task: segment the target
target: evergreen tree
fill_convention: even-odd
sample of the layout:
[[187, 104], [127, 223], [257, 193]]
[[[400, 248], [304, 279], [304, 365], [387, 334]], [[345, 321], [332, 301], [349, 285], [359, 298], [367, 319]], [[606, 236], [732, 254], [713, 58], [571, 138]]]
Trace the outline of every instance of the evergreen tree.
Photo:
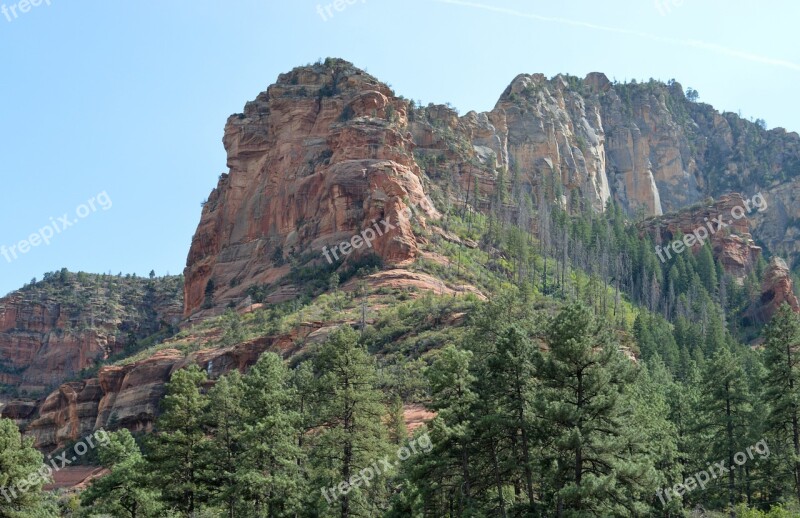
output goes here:
[[[741, 361], [723, 346], [714, 356], [704, 371], [703, 380], [703, 391], [698, 411], [706, 438], [708, 463], [724, 459], [730, 469], [727, 474], [727, 498], [731, 507], [735, 506], [737, 485], [734, 455], [747, 447], [748, 435], [747, 431], [752, 417], [752, 408], [747, 377], [741, 365]], [[721, 476], [718, 484], [722, 484]]]
[[[679, 455], [680, 475], [669, 480], [667, 487], [683, 481], [689, 476], [707, 467], [707, 453], [705, 449], [703, 430], [702, 424], [698, 422], [698, 410], [700, 406], [702, 375], [694, 360], [687, 359], [685, 368], [682, 372], [680, 381], [665, 386], [667, 399], [669, 406], [668, 419], [676, 428]], [[677, 499], [670, 499], [670, 505], [681, 504]]]
[[57, 516], [54, 508], [42, 491], [42, 487], [49, 477], [49, 470], [44, 466], [42, 455], [33, 446], [33, 438], [22, 438], [14, 421], [0, 417], [0, 494], [0, 518], [47, 518]]
[[388, 424], [390, 437], [391, 442], [396, 445], [402, 444], [407, 438], [408, 433], [405, 421], [403, 400], [399, 396], [395, 396], [391, 403], [389, 410], [389, 420]]
[[[313, 465], [314, 487], [321, 488], [321, 494], [313, 495], [323, 516], [329, 515], [335, 501], [339, 502], [339, 516], [346, 518], [352, 516], [374, 516], [385, 510], [387, 503], [386, 485], [376, 481], [358, 486], [354, 477], [387, 454], [389, 446], [385, 424], [386, 412], [382, 394], [377, 390], [377, 373], [374, 360], [358, 342], [358, 334], [349, 327], [343, 327], [332, 333], [315, 357], [315, 367], [318, 377], [318, 402], [319, 431], [314, 435], [310, 459]], [[345, 491], [337, 490], [341, 486]]]
[[605, 516], [628, 515], [646, 512], [647, 506], [641, 501], [652, 496], [646, 493], [652, 486], [653, 470], [642, 453], [630, 449], [631, 443], [626, 434], [627, 410], [622, 398], [624, 386], [632, 381], [633, 371], [629, 360], [624, 358], [604, 328], [596, 323], [587, 309], [578, 303], [562, 310], [551, 322], [547, 335], [550, 352], [537, 357], [537, 373], [542, 385], [534, 404], [539, 420], [539, 436], [546, 446], [543, 459], [546, 478], [552, 492], [549, 503], [555, 516]]
[[118, 517], [142, 518], [149, 517], [158, 518], [164, 515], [164, 511], [158, 500], [159, 493], [147, 486], [146, 475], [148, 471], [147, 464], [131, 433], [126, 428], [115, 432], [110, 433], [108, 443], [99, 450], [100, 464], [110, 472], [106, 475], [94, 480], [89, 488], [81, 494], [81, 503], [95, 512], [105, 513]]
[[190, 368], [176, 371], [167, 385], [167, 391], [163, 401], [163, 413], [157, 421], [156, 432], [151, 439], [149, 457], [155, 488], [161, 488], [164, 503], [179, 512], [184, 516], [191, 516], [202, 508], [203, 503], [208, 499], [207, 474], [207, 461], [210, 442], [203, 425], [206, 414], [207, 400], [200, 390], [201, 385], [206, 381], [206, 374], [193, 364]]
[[765, 399], [770, 408], [768, 423], [769, 428], [781, 442], [777, 449], [786, 451], [789, 455], [784, 455], [791, 463], [790, 468], [798, 501], [800, 501], [800, 317], [794, 313], [788, 304], [784, 304], [779, 309], [766, 329], [764, 362], [769, 374], [765, 378]]
[[683, 480], [683, 466], [681, 462], [679, 428], [671, 419], [672, 415], [671, 408], [672, 399], [678, 387], [663, 361], [657, 355], [641, 366], [636, 381], [627, 388], [628, 399], [634, 407], [627, 425], [633, 439], [631, 448], [643, 451], [655, 468], [656, 472], [653, 482], [657, 488], [652, 491], [650, 499], [654, 508], [663, 507], [677, 515], [680, 511], [681, 503], [677, 501], [666, 501], [657, 489], [669, 487]]
[[439, 354], [436, 360], [425, 374], [430, 383], [432, 399], [431, 407], [439, 413], [431, 424], [431, 433], [434, 449], [425, 460], [424, 478], [417, 478], [417, 486], [421, 488], [422, 498], [426, 507], [435, 506], [437, 501], [444, 500], [444, 508], [457, 516], [471, 516], [475, 514], [473, 488], [479, 479], [474, 475], [473, 456], [475, 432], [474, 425], [474, 411], [478, 396], [473, 389], [477, 378], [469, 371], [473, 352], [458, 349], [453, 345], [447, 345]]
[[299, 464], [302, 453], [296, 439], [300, 429], [300, 415], [292, 408], [296, 396], [289, 383], [289, 372], [282, 358], [273, 352], [263, 354], [244, 378], [242, 390], [242, 405], [244, 412], [241, 440], [245, 453], [238, 467], [238, 488], [257, 516], [280, 517], [294, 516], [301, 508], [306, 489]]
[[241, 487], [245, 481], [243, 475], [245, 462], [250, 456], [243, 439], [244, 429], [244, 394], [242, 378], [239, 371], [235, 370], [219, 379], [208, 395], [209, 403], [207, 408], [208, 414], [206, 425], [212, 435], [212, 442], [208, 457], [208, 462], [211, 475], [212, 502], [226, 511], [227, 515], [232, 518], [237, 515], [237, 510], [244, 510], [246, 499]]
[[492, 395], [492, 413], [499, 414], [499, 423], [503, 429], [503, 435], [511, 438], [518, 452], [514, 456], [514, 469], [522, 472], [529, 510], [533, 511], [535, 503], [534, 482], [532, 464], [531, 412], [530, 408], [533, 397], [534, 367], [534, 346], [523, 331], [515, 325], [511, 325], [498, 341], [495, 355], [488, 361], [488, 375], [484, 378], [488, 383], [485, 391], [480, 393]]
[[647, 361], [658, 355], [666, 364], [672, 372], [677, 372], [679, 361], [679, 349], [670, 325], [659, 315], [652, 314], [645, 311], [640, 311], [635, 320], [633, 330], [642, 358]]
[[718, 282], [715, 262], [712, 253], [710, 244], [708, 243], [701, 247], [696, 259], [697, 263], [697, 272], [707, 292], [713, 296], [717, 293], [718, 286]]
[[[317, 389], [317, 384], [315, 379], [313, 362], [309, 361], [304, 361], [297, 366], [292, 373], [291, 382], [293, 391], [296, 395], [294, 408], [298, 412], [300, 421], [299, 426], [300, 428], [297, 433], [297, 445], [302, 449], [305, 445], [305, 437], [314, 427], [318, 420], [315, 411], [318, 406]], [[302, 457], [297, 461], [302, 467], [305, 461]]]

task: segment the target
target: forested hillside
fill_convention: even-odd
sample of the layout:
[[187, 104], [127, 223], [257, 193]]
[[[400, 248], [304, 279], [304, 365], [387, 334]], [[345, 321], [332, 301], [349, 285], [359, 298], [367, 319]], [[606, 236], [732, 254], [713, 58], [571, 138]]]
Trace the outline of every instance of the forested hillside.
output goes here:
[[[364, 72], [341, 60], [329, 60], [291, 71], [228, 121], [224, 139], [231, 167], [208, 198], [186, 262], [183, 317], [173, 324], [158, 307], [172, 307], [182, 279], [81, 278], [63, 270], [4, 299], [68, 297], [63, 314], [98, 290], [105, 317], [133, 307], [147, 315], [124, 347], [94, 358], [87, 373], [29, 404], [26, 417], [6, 410], [25, 406], [18, 398], [3, 409], [32, 439], [21, 439], [13, 426], [0, 428], [0, 456], [16, 467], [0, 471], [1, 516], [251, 517], [499, 517], [800, 516], [800, 310], [786, 258], [795, 251], [762, 232], [786, 217], [784, 189], [795, 181], [794, 134], [771, 131], [697, 104], [677, 83], [615, 84], [597, 74], [578, 78], [519, 75], [490, 113], [459, 116], [450, 107], [412, 104]], [[46, 477], [33, 476], [43, 457], [35, 448], [67, 461], [49, 469], [55, 478], [79, 458], [102, 469], [75, 489], [43, 492]], [[94, 320], [78, 310], [73, 326], [94, 330]], [[88, 436], [102, 442], [91, 456], [78, 451]], [[729, 221], [698, 239], [710, 219]], [[757, 176], [758, 163], [770, 166], [771, 176]], [[740, 158], [741, 143], [760, 143]], [[780, 158], [767, 151], [781, 145]]]

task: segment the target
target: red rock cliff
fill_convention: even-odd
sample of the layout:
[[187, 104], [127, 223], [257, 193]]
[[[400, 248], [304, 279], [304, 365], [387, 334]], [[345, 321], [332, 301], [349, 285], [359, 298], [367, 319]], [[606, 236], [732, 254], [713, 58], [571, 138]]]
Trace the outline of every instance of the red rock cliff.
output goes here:
[[161, 401], [166, 391], [166, 384], [174, 372], [193, 364], [200, 366], [214, 380], [235, 369], [243, 372], [255, 363], [263, 352], [269, 349], [287, 355], [296, 353], [296, 342], [313, 341], [309, 336], [319, 331], [319, 326], [310, 324], [296, 329], [286, 335], [262, 337], [231, 346], [216, 348], [211, 347], [187, 354], [173, 348], [163, 349], [146, 358], [123, 365], [104, 366], [99, 371], [97, 377], [64, 384], [50, 394], [37, 406], [23, 405], [18, 402], [11, 402], [6, 408], [14, 411], [17, 422], [25, 428], [25, 433], [34, 437], [37, 448], [49, 451], [81, 438], [100, 428], [114, 429], [124, 427], [134, 431], [150, 431], [160, 411]]
[[751, 304], [748, 313], [748, 317], [759, 323], [768, 323], [783, 303], [787, 303], [795, 312], [800, 312], [800, 303], [794, 292], [793, 282], [786, 262], [781, 257], [773, 257], [763, 275], [760, 297]]
[[[720, 197], [718, 201], [707, 202], [684, 210], [677, 213], [650, 219], [639, 225], [641, 232], [650, 234], [656, 244], [665, 247], [676, 238], [678, 234], [688, 235], [716, 220], [721, 219], [730, 226], [717, 231], [717, 223], [711, 223], [716, 232], [710, 234], [709, 238], [715, 258], [720, 261], [727, 272], [742, 281], [753, 268], [761, 253], [761, 248], [756, 245], [750, 233], [750, 224], [747, 214], [753, 211], [748, 209], [741, 195], [735, 193]], [[699, 249], [702, 244], [694, 244], [693, 251]], [[735, 218], [742, 213], [743, 217]]]
[[417, 256], [417, 244], [409, 222], [400, 222], [399, 214], [410, 205], [418, 209], [418, 221], [424, 225], [425, 218], [438, 216], [423, 191], [420, 171], [412, 157], [413, 145], [407, 127], [407, 102], [395, 97], [387, 86], [342, 60], [328, 60], [325, 65], [304, 66], [280, 77], [278, 82], [245, 106], [244, 113], [229, 117], [223, 141], [228, 154], [229, 173], [223, 175], [207, 201], [190, 250], [185, 271], [185, 316], [238, 299], [253, 285], [274, 283], [289, 274], [290, 264], [321, 264], [323, 247], [335, 245], [373, 225], [373, 221], [388, 220], [397, 227], [375, 240], [371, 251], [365, 247], [348, 257], [349, 261], [365, 253], [375, 252], [387, 263], [398, 263]]
[[151, 280], [82, 274], [73, 274], [65, 271], [59, 274], [49, 274], [46, 280], [26, 287], [0, 300], [0, 385], [20, 396], [36, 395], [57, 386], [80, 372], [117, 353], [137, 340], [153, 334], [165, 326], [175, 325], [179, 322], [181, 313], [181, 281], [176, 277]]

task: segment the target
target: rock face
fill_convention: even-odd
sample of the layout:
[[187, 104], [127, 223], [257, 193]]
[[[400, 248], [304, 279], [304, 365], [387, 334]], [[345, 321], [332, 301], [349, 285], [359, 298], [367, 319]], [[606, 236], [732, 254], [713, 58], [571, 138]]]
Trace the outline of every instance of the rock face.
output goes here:
[[201, 350], [187, 356], [175, 349], [165, 349], [146, 359], [122, 366], [106, 366], [99, 370], [98, 377], [62, 385], [45, 399], [38, 409], [38, 415], [21, 423], [26, 425], [26, 434], [34, 437], [36, 447], [48, 451], [64, 446], [68, 442], [77, 440], [102, 427], [112, 429], [124, 427], [134, 431], [149, 431], [160, 412], [160, 402], [165, 393], [165, 385], [176, 370], [195, 364], [207, 371], [209, 378], [214, 379], [234, 369], [244, 370], [255, 363], [261, 354], [269, 348], [284, 350], [296, 337], [266, 338], [266, 337], [225, 348]]
[[291, 268], [285, 263], [318, 264], [324, 260], [323, 247], [333, 247], [385, 219], [395, 226], [373, 240], [371, 249], [365, 246], [348, 256], [349, 261], [374, 252], [391, 264], [414, 258], [419, 250], [410, 223], [399, 216], [408, 206], [414, 206], [420, 223], [438, 215], [423, 191], [421, 173], [413, 158], [411, 135], [404, 129], [407, 123], [406, 102], [395, 97], [389, 88], [347, 62], [333, 60], [325, 64], [300, 68], [281, 76], [277, 83], [246, 105], [244, 113], [232, 116], [226, 125], [224, 142], [228, 155], [229, 173], [223, 175], [206, 204], [186, 262], [185, 315], [191, 315], [203, 307], [239, 299], [254, 284], [269, 284], [285, 276]]
[[[732, 192], [740, 192], [747, 200], [761, 193], [768, 207], [751, 215], [751, 230], [772, 252], [791, 257], [794, 263], [800, 257], [799, 230], [800, 206], [795, 201], [800, 195], [800, 135], [780, 129], [769, 130], [730, 113], [721, 114], [706, 104], [688, 101], [679, 83], [612, 84], [603, 74], [593, 73], [583, 79], [560, 75], [548, 80], [538, 74], [518, 76], [501, 97], [494, 110], [485, 114], [469, 113], [461, 118], [444, 107], [430, 107], [420, 110], [412, 127], [419, 160], [431, 178], [466, 176], [475, 178], [485, 196], [493, 193], [500, 171], [505, 171], [504, 183], [531, 193], [535, 202], [543, 189], [547, 198], [558, 198], [570, 211], [586, 203], [600, 211], [610, 197], [632, 214], [655, 215], [678, 211], [710, 197], [721, 199]], [[470, 182], [462, 178], [458, 184], [465, 188]], [[427, 125], [433, 129], [416, 128]]]
[[[639, 224], [640, 232], [650, 234], [655, 244], [665, 248], [680, 235], [704, 232], [708, 237], [715, 258], [720, 261], [724, 269], [740, 282], [752, 271], [761, 253], [761, 248], [756, 245], [750, 233], [750, 224], [747, 214], [758, 213], [749, 211], [742, 196], [736, 193], [721, 197], [718, 201], [708, 201], [672, 214], [661, 217], [651, 218]], [[694, 252], [700, 249], [702, 243], [696, 243], [691, 247]], [[726, 223], [727, 227], [717, 230], [719, 221]], [[662, 258], [668, 259], [668, 252], [662, 251]]]
[[541, 184], [541, 179], [551, 177], [562, 186], [566, 193], [578, 192], [598, 210], [602, 210], [610, 196], [606, 167], [605, 134], [599, 107], [594, 98], [585, 98], [571, 89], [567, 78], [559, 75], [549, 81], [542, 74], [518, 76], [503, 94], [488, 119], [496, 121], [499, 139], [507, 149], [507, 162], [502, 166], [508, 170], [518, 170], [528, 177], [531, 184]]
[[[422, 224], [438, 215], [426, 203], [428, 195], [443, 205], [462, 204], [481, 211], [496, 202], [498, 186], [529, 194], [531, 206], [553, 199], [572, 212], [588, 207], [602, 211], [611, 198], [631, 214], [656, 215], [677, 211], [712, 196], [719, 199], [732, 192], [741, 192], [748, 198], [760, 192], [770, 203], [770, 209], [753, 215], [752, 230], [772, 250], [796, 261], [800, 254], [798, 242], [800, 206], [793, 202], [800, 193], [800, 135], [779, 129], [770, 130], [729, 113], [721, 114], [708, 105], [688, 100], [678, 82], [613, 83], [600, 72], [581, 78], [559, 75], [549, 80], [540, 74], [521, 74], [513, 80], [491, 112], [460, 115], [448, 105], [420, 107], [395, 96], [387, 86], [342, 60], [327, 60], [324, 64], [302, 67], [281, 76], [276, 83], [228, 120], [224, 138], [229, 168], [207, 202], [186, 263], [185, 316], [192, 316], [202, 309], [218, 310], [233, 301], [238, 303], [253, 284], [274, 285], [270, 300], [282, 300], [291, 266], [320, 265], [322, 247], [331, 247], [370, 226], [372, 220], [395, 216], [409, 205], [426, 207], [417, 219]], [[419, 256], [413, 226], [403, 225], [347, 258], [350, 261], [372, 251], [391, 265]], [[729, 269], [741, 276], [750, 266], [755, 250], [746, 236], [714, 242]]]
[[784, 260], [778, 257], [773, 257], [770, 261], [769, 265], [764, 274], [761, 290], [761, 297], [750, 307], [749, 317], [761, 323], [767, 323], [783, 304], [788, 304], [796, 312], [800, 312], [800, 303], [794, 293], [793, 284], [788, 266]]
[[137, 340], [157, 332], [165, 326], [175, 325], [179, 322], [182, 308], [181, 283], [178, 277], [148, 280], [82, 274], [76, 275], [65, 271], [0, 299], [0, 386], [4, 386], [7, 395], [0, 398], [0, 402], [8, 401], [8, 392], [19, 396], [34, 395], [47, 391], [100, 361], [120, 352]]

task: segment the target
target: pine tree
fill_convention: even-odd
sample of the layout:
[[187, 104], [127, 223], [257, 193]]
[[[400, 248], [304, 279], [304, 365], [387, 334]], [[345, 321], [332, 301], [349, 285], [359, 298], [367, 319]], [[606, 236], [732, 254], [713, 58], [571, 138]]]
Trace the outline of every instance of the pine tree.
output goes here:
[[0, 417], [0, 494], [0, 518], [25, 518], [29, 517], [48, 518], [57, 516], [55, 510], [42, 491], [42, 487], [49, 477], [49, 470], [44, 466], [42, 455], [33, 446], [33, 438], [22, 438], [14, 421]]
[[189, 516], [201, 509], [208, 496], [206, 465], [210, 441], [203, 426], [206, 413], [207, 399], [200, 393], [200, 387], [206, 380], [206, 374], [195, 365], [175, 372], [167, 385], [167, 391], [163, 403], [163, 413], [157, 421], [156, 432], [151, 440], [150, 453], [148, 458], [151, 462], [155, 487], [161, 489], [164, 503], [180, 512], [185, 516]]
[[[681, 472], [680, 476], [669, 480], [670, 486], [682, 481], [687, 477], [707, 467], [707, 454], [705, 447], [702, 423], [699, 423], [697, 409], [700, 408], [702, 376], [699, 369], [693, 360], [687, 357], [685, 366], [680, 375], [675, 377], [681, 381], [673, 384], [667, 384], [665, 390], [669, 407], [668, 419], [675, 426], [679, 453], [679, 460]], [[675, 499], [671, 499], [669, 504], [676, 504]]]
[[659, 315], [651, 314], [645, 311], [640, 311], [634, 323], [633, 330], [642, 358], [647, 361], [658, 355], [667, 365], [673, 373], [677, 371], [679, 360], [679, 350], [669, 323]]
[[[314, 374], [314, 369], [313, 362], [309, 361], [304, 361], [297, 366], [292, 373], [291, 382], [293, 391], [296, 395], [294, 408], [298, 412], [300, 420], [299, 426], [300, 428], [297, 433], [297, 445], [302, 449], [305, 445], [305, 435], [314, 428], [317, 421], [315, 411], [318, 406], [317, 385]], [[302, 458], [297, 461], [302, 467], [306, 459]]]
[[482, 394], [492, 394], [492, 413], [499, 414], [499, 419], [506, 436], [510, 436], [515, 444], [519, 441], [519, 451], [514, 459], [515, 469], [520, 469], [523, 475], [529, 510], [533, 511], [535, 507], [535, 496], [532, 464], [531, 413], [530, 407], [533, 396], [534, 368], [534, 346], [521, 328], [512, 324], [497, 342], [495, 355], [489, 359], [486, 391], [482, 390]]
[[81, 504], [90, 508], [93, 513], [97, 512], [119, 517], [126, 516], [132, 518], [159, 517], [164, 515], [164, 510], [158, 500], [158, 491], [148, 488], [146, 480], [147, 464], [139, 448], [129, 430], [123, 429], [109, 434], [108, 443], [99, 450], [100, 464], [110, 472], [106, 475], [94, 480], [89, 488], [81, 494]]
[[717, 294], [718, 282], [715, 262], [712, 253], [710, 244], [706, 243], [700, 250], [697, 255], [697, 271], [704, 287], [712, 296]]
[[791, 471], [793, 475], [796, 495], [800, 502], [800, 319], [786, 303], [779, 308], [766, 329], [764, 362], [769, 374], [765, 377], [765, 399], [770, 408], [768, 423], [770, 430], [774, 432], [782, 442], [780, 450], [785, 449], [789, 454], [785, 456], [791, 460]]
[[458, 349], [453, 345], [447, 345], [439, 354], [436, 360], [426, 373], [431, 387], [432, 400], [431, 407], [439, 413], [431, 424], [431, 433], [434, 449], [426, 460], [426, 480], [417, 480], [427, 507], [441, 498], [447, 499], [445, 507], [457, 516], [472, 516], [474, 511], [473, 488], [477, 480], [473, 473], [474, 408], [478, 397], [474, 390], [476, 378], [469, 370], [473, 352]]
[[730, 470], [727, 474], [727, 489], [728, 503], [733, 507], [736, 502], [736, 475], [734, 455], [747, 447], [748, 428], [752, 415], [751, 398], [746, 376], [739, 359], [726, 348], [722, 347], [714, 356], [705, 369], [703, 377], [703, 390], [699, 411], [704, 431], [707, 435], [707, 453], [712, 456], [706, 460], [710, 462], [725, 459]]
[[230, 518], [236, 516], [236, 511], [243, 508], [246, 501], [240, 488], [243, 481], [243, 467], [250, 454], [247, 450], [243, 439], [244, 425], [244, 409], [242, 405], [244, 400], [243, 382], [239, 371], [235, 370], [221, 378], [209, 392], [206, 425], [212, 435], [212, 442], [208, 457], [209, 468], [211, 472], [212, 494], [211, 501], [225, 511]]
[[407, 427], [405, 422], [404, 407], [402, 399], [398, 396], [395, 396], [391, 403], [389, 410], [389, 420], [388, 425], [391, 442], [396, 445], [402, 444], [407, 438], [408, 434]]
[[549, 490], [549, 502], [554, 516], [605, 516], [642, 513], [648, 508], [640, 501], [651, 496], [643, 494], [651, 485], [647, 479], [653, 476], [643, 455], [630, 450], [630, 440], [626, 435], [627, 405], [623, 404], [622, 393], [624, 386], [632, 381], [633, 371], [629, 360], [625, 359], [604, 328], [596, 323], [587, 309], [578, 303], [562, 310], [551, 322], [547, 335], [550, 352], [537, 357], [537, 373], [541, 383], [534, 406], [538, 416], [539, 436], [546, 445], [543, 461]]
[[274, 353], [264, 353], [243, 379], [242, 395], [243, 419], [244, 424], [241, 436], [242, 445], [246, 453], [239, 466], [239, 490], [257, 515], [276, 517], [294, 516], [301, 508], [306, 490], [298, 462], [302, 454], [296, 440], [301, 424], [299, 413], [292, 408], [296, 396], [289, 383], [289, 371], [281, 357]]
[[[763, 356], [760, 352], [749, 349], [744, 349], [741, 354], [742, 363], [746, 374], [752, 409], [752, 414], [755, 418], [747, 425], [747, 445], [754, 445], [767, 438], [769, 434], [768, 419], [763, 417], [768, 416], [769, 412], [764, 395], [764, 380], [768, 374], [763, 362]], [[744, 492], [748, 506], [756, 505], [755, 499], [756, 495], [766, 495], [771, 486], [770, 476], [766, 471], [770, 463], [769, 456], [759, 458], [747, 462], [739, 468], [744, 473]], [[774, 447], [777, 442], [769, 438], [767, 445], [771, 443]], [[791, 476], [783, 476], [784, 481], [791, 479]]]
[[315, 356], [315, 369], [318, 376], [318, 400], [319, 432], [314, 436], [310, 458], [313, 465], [315, 487], [321, 488], [321, 495], [312, 495], [325, 516], [329, 511], [329, 506], [339, 500], [339, 515], [343, 518], [354, 516], [370, 516], [380, 514], [387, 504], [386, 486], [376, 481], [359, 485], [355, 477], [389, 452], [389, 446], [385, 424], [386, 411], [382, 395], [377, 388], [377, 373], [374, 360], [358, 342], [358, 334], [349, 327], [342, 327], [331, 334]]
[[627, 425], [633, 439], [631, 447], [643, 451], [657, 471], [655, 478], [656, 488], [653, 492], [656, 496], [650, 497], [654, 508], [663, 507], [679, 515], [681, 506], [679, 501], [660, 502], [663, 498], [658, 489], [671, 486], [683, 479], [678, 427], [671, 419], [672, 415], [670, 403], [676, 403], [671, 399], [679, 388], [663, 361], [657, 355], [649, 361], [641, 366], [635, 383], [627, 388], [628, 398], [634, 409]]

